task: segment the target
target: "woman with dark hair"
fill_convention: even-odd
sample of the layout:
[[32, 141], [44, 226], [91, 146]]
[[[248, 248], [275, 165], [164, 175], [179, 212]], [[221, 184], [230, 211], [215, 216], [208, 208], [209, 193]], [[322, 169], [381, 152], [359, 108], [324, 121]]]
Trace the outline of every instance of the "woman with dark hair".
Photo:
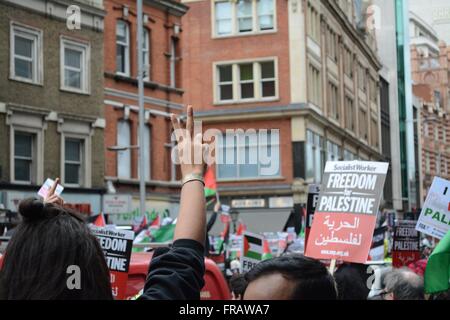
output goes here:
[[[7, 247], [0, 276], [0, 299], [45, 299], [112, 299], [112, 295], [108, 268], [104, 258], [102, 250], [97, 240], [79, 214], [54, 203], [45, 203], [36, 199], [28, 199], [20, 202], [19, 211], [24, 220], [17, 228]], [[67, 282], [68, 278], [72, 273], [67, 271], [69, 266], [75, 266], [79, 268], [81, 290], [69, 289]]]
[[[72, 211], [63, 207], [63, 200], [54, 194], [58, 182], [57, 178], [44, 201], [33, 199], [22, 202], [18, 208], [23, 220], [7, 247], [0, 276], [0, 299], [112, 299], [109, 274], [103, 253], [97, 241], [79, 215]], [[204, 286], [204, 249], [206, 222], [203, 175], [206, 146], [202, 142], [202, 133], [193, 136], [193, 109], [188, 105], [186, 126], [175, 115], [171, 115], [172, 122], [177, 143], [178, 154], [182, 177], [182, 183], [179, 214], [174, 236], [174, 241], [171, 248], [160, 248], [155, 251], [150, 265], [142, 299], [200, 299], [200, 289]], [[72, 288], [67, 281], [71, 275], [67, 271], [70, 266], [79, 267], [81, 288]]]

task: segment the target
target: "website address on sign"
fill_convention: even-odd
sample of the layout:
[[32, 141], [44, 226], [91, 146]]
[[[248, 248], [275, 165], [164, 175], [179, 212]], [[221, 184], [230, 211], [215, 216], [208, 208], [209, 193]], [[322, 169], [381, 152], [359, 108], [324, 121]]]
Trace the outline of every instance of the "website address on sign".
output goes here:
[[343, 252], [345, 251], [326, 250], [321, 250], [321, 254], [330, 255], [337, 255], [342, 257], [346, 257], [349, 256], [349, 252], [347, 251]]

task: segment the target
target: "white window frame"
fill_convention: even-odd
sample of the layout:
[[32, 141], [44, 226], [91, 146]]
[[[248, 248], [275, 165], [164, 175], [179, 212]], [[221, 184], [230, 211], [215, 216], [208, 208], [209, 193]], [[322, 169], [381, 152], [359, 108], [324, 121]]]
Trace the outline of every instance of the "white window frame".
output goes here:
[[[60, 163], [62, 184], [71, 187], [77, 187], [90, 188], [92, 185], [92, 175], [91, 177], [92, 169], [92, 139], [93, 131], [91, 123], [87, 122], [81, 122], [69, 119], [59, 119], [58, 131], [61, 135], [60, 148]], [[69, 184], [65, 182], [65, 143], [66, 139], [75, 139], [82, 140], [82, 163], [80, 175], [80, 184]]]
[[15, 131], [33, 134], [35, 139], [34, 143], [35, 151], [33, 157], [35, 172], [33, 172], [32, 183], [37, 184], [43, 182], [44, 146], [44, 131], [47, 126], [42, 117], [39, 115], [17, 112], [12, 110], [8, 115], [5, 123], [10, 126], [9, 130], [10, 138], [9, 136], [10, 152], [10, 180], [12, 183], [30, 185], [30, 182], [26, 182], [15, 179], [15, 137]]
[[[63, 144], [64, 142], [64, 154], [63, 152], [64, 158], [64, 166], [62, 169], [63, 173], [63, 182], [66, 186], [75, 187], [80, 187], [84, 185], [84, 181], [85, 177], [84, 178], [85, 164], [86, 159], [85, 155], [86, 151], [85, 150], [85, 137], [76, 135], [69, 134], [71, 135], [66, 135], [65, 134]], [[80, 160], [79, 162], [65, 159], [65, 149], [66, 141], [68, 140], [78, 140], [80, 143]], [[65, 172], [66, 172], [65, 167], [66, 164], [75, 164], [79, 165], [79, 171], [78, 175], [79, 183], [69, 183], [66, 181]]]
[[[86, 42], [81, 42], [61, 35], [60, 44], [60, 90], [66, 91], [85, 94], [90, 94], [90, 44]], [[80, 61], [81, 65], [81, 69], [79, 70], [76, 68], [65, 65], [65, 49], [67, 48], [71, 50], [77, 51], [81, 53]], [[66, 69], [80, 72], [80, 88], [72, 87], [65, 85], [65, 71]]]
[[306, 32], [307, 36], [317, 44], [320, 44], [321, 40], [321, 24], [320, 19], [321, 21], [320, 11], [312, 1], [308, 1], [307, 3], [306, 24]]
[[[41, 85], [43, 84], [43, 34], [42, 30], [22, 24], [12, 21], [11, 20], [10, 27], [10, 79], [27, 83]], [[32, 54], [33, 56], [31, 60], [32, 64], [32, 79], [22, 77], [15, 75], [15, 59], [16, 55], [14, 50], [15, 48], [15, 35], [19, 35], [22, 37], [33, 41], [33, 50]], [[21, 56], [19, 57], [24, 60], [28, 60], [30, 58]]]
[[176, 64], [177, 60], [176, 53], [176, 43], [177, 39], [173, 37], [171, 37], [170, 42], [170, 87], [175, 88], [176, 88]]
[[[117, 173], [116, 175], [118, 179], [123, 179], [127, 180], [132, 178], [132, 156], [130, 147], [132, 142], [132, 128], [131, 124], [128, 119], [123, 118], [118, 120], [116, 123], [116, 142], [117, 146], [122, 147], [127, 149], [119, 151], [116, 154], [116, 167]], [[119, 144], [118, 138], [119, 132], [119, 123], [120, 123], [123, 122], [128, 123], [129, 137], [129, 141], [125, 143], [128, 145], [123, 145]], [[129, 172], [128, 176], [119, 175], [119, 157], [120, 153], [127, 153], [129, 158], [128, 168]]]
[[[130, 76], [130, 30], [129, 25], [126, 21], [122, 20], [118, 19], [120, 20], [116, 20], [115, 39], [115, 45], [116, 43], [115, 51], [116, 49], [115, 55], [116, 63], [117, 61], [117, 44], [121, 45], [125, 47], [125, 69], [123, 72], [117, 70], [117, 64], [116, 67], [116, 74], [124, 76]], [[119, 41], [117, 39], [117, 25], [121, 23], [123, 23], [126, 27], [126, 40], [125, 42]]]
[[[327, 146], [325, 142], [325, 138], [321, 135], [310, 129], [307, 129], [306, 138], [305, 145], [306, 143], [306, 148], [311, 147], [312, 151], [310, 155], [311, 159], [305, 158], [306, 168], [306, 181], [312, 181], [316, 183], [320, 183], [322, 179], [324, 167], [326, 162], [325, 160], [327, 156]], [[309, 176], [308, 167], [308, 161], [312, 159], [312, 166], [313, 176]], [[304, 156], [308, 157], [308, 151], [307, 149]], [[313, 138], [311, 142], [309, 138]]]
[[326, 154], [327, 161], [340, 161], [342, 156], [342, 147], [338, 144], [331, 140], [326, 140], [326, 150], [327, 156]]
[[145, 81], [149, 81], [150, 79], [150, 72], [151, 68], [150, 57], [150, 49], [151, 51], [150, 42], [150, 31], [144, 27], [143, 32], [144, 39], [143, 44], [143, 57], [144, 69], [145, 75], [143, 79]]
[[[275, 101], [279, 100], [279, 88], [278, 65], [278, 57], [266, 57], [268, 58], [221, 61], [213, 63], [213, 79], [214, 105], [223, 105], [233, 103], [264, 102], [267, 101]], [[240, 74], [239, 65], [249, 63], [253, 64], [254, 98], [249, 98], [241, 99]], [[271, 97], [262, 97], [262, 83], [260, 63], [264, 62], [273, 62], [274, 64], [275, 96]], [[233, 98], [226, 100], [220, 100], [220, 84], [226, 84], [219, 82], [219, 66], [224, 66], [227, 65], [232, 65], [232, 72]], [[264, 81], [269, 81], [269, 79], [264, 79]]]
[[[320, 109], [322, 108], [322, 99], [323, 101], [322, 92], [322, 71], [320, 66], [315, 62], [311, 60], [308, 65], [307, 76], [310, 80], [308, 82], [308, 101], [315, 106]], [[312, 69], [314, 69], [317, 77], [312, 73]]]
[[216, 20], [216, 2], [225, 2], [231, 0], [211, 0], [211, 18], [212, 34], [212, 38], [218, 38], [237, 37], [249, 35], [255, 35], [262, 34], [273, 33], [277, 32], [277, 0], [273, 0], [273, 29], [260, 30], [258, 7], [258, 0], [249, 0], [253, 2], [252, 3], [252, 31], [239, 32], [239, 26], [237, 4], [238, 0], [236, 1], [232, 1], [231, 8], [231, 32], [227, 34], [219, 35], [216, 30], [217, 29]]
[[[37, 180], [37, 165], [36, 161], [37, 145], [37, 141], [38, 139], [36, 130], [31, 130], [27, 128], [16, 128], [13, 131], [13, 135], [12, 139], [13, 143], [11, 147], [12, 154], [13, 158], [12, 174], [13, 178], [13, 182], [23, 184], [33, 184], [37, 183], [36, 178]], [[31, 147], [31, 158], [26, 160], [30, 160], [30, 180], [17, 180], [15, 174], [15, 159], [25, 160], [21, 157], [16, 156], [15, 151], [15, 137], [16, 133], [28, 134], [32, 136]]]
[[[151, 171], [151, 167], [152, 143], [151, 139], [152, 137], [152, 127], [148, 124], [146, 123], [144, 128], [145, 132], [146, 140], [143, 142], [148, 142], [148, 146], [142, 146], [142, 149], [144, 153], [144, 164], [147, 169], [145, 180], [150, 182], [152, 175]], [[138, 157], [136, 164], [137, 172], [138, 176], [140, 176], [140, 170], [139, 159]], [[139, 131], [139, 130], [137, 130], [137, 143], [141, 149], [141, 147]], [[139, 152], [141, 152], [140, 149], [139, 148]]]

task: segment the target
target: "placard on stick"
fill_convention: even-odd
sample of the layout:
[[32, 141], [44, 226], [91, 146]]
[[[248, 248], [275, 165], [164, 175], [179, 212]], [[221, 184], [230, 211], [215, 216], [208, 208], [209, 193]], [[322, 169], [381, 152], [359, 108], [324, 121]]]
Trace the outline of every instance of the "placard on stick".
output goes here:
[[417, 222], [413, 220], [400, 220], [397, 224], [394, 229], [393, 256], [393, 267], [399, 267], [406, 266], [420, 259], [420, 237], [419, 233], [415, 228]]
[[306, 250], [306, 255], [318, 259], [336, 259], [351, 262], [366, 263], [371, 245], [381, 196], [388, 168], [388, 163], [359, 161], [344, 161], [342, 162], [327, 162], [325, 167], [320, 194]]
[[416, 226], [417, 230], [433, 237], [442, 239], [450, 229], [450, 181], [437, 177], [435, 177], [428, 193]]
[[115, 299], [124, 299], [126, 295], [127, 282], [128, 278], [128, 273], [133, 243], [134, 235], [134, 231], [116, 229], [108, 227], [102, 227], [90, 226], [93, 233], [97, 238], [103, 250], [108, 267], [110, 272], [112, 292]]

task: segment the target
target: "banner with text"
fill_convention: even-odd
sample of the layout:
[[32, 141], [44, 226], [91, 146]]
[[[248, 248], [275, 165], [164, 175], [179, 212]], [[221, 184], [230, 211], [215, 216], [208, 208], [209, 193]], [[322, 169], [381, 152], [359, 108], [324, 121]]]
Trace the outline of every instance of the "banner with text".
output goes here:
[[306, 250], [306, 255], [317, 259], [336, 259], [351, 262], [366, 263], [371, 245], [380, 201], [388, 168], [388, 163], [361, 161], [342, 161], [340, 162], [327, 162], [325, 168], [318, 202]]
[[102, 227], [90, 226], [93, 233], [97, 238], [103, 250], [108, 267], [110, 271], [110, 278], [113, 295], [115, 299], [124, 299], [126, 295], [127, 282], [128, 278], [128, 271], [131, 257], [134, 235], [134, 231], [116, 229], [108, 227]]
[[398, 268], [399, 267], [407, 266], [411, 263], [415, 262], [420, 259], [420, 234], [415, 228], [417, 221], [413, 220], [400, 220], [397, 224], [394, 229], [393, 250], [392, 259], [393, 257], [393, 266]]
[[318, 201], [320, 190], [320, 185], [316, 184], [310, 184], [308, 190], [308, 194], [306, 210], [306, 215], [305, 236], [305, 249], [308, 243], [309, 235], [312, 226], [314, 215]]
[[442, 239], [450, 229], [450, 181], [437, 177], [435, 177], [428, 193], [419, 218], [417, 222], [416, 228], [418, 231], [437, 238]]

